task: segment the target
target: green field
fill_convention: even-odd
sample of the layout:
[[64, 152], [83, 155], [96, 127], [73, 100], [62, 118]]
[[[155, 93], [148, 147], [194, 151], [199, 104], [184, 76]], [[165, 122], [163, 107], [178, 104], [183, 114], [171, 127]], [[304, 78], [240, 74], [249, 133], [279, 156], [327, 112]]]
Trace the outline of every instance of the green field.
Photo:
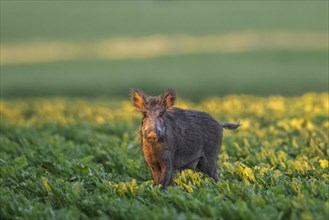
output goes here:
[[91, 2], [77, 2], [31, 1], [27, 2], [11, 1], [1, 1], [1, 42], [11, 43], [42, 39], [60, 39], [83, 40], [87, 39], [96, 40], [107, 37], [136, 36], [142, 36], [154, 34], [173, 34], [206, 35], [234, 32], [244, 30], [274, 30], [278, 29], [295, 30], [326, 31], [328, 27], [328, 1], [300, 1], [292, 2], [274, 1], [262, 2], [258, 1], [248, 2], [227, 2], [223, 1], [201, 2], [183, 2], [179, 1], [163, 2], [159, 1], [131, 2], [107, 2], [103, 1]]
[[153, 184], [140, 150], [138, 133], [141, 116], [134, 114], [129, 102], [113, 102], [107, 98], [90, 101], [79, 99], [54, 99], [2, 100], [0, 104], [0, 137], [1, 141], [0, 152], [0, 219], [201, 219], [326, 219], [329, 214], [328, 135], [328, 93], [310, 93], [303, 96], [291, 98], [277, 97], [262, 98], [254, 96], [231, 96], [208, 99], [198, 103], [179, 101], [177, 106], [207, 111], [220, 121], [234, 121], [241, 120], [242, 126], [236, 131], [225, 131], [223, 144], [218, 159], [221, 180], [217, 183], [197, 172], [191, 170], [175, 174], [175, 185], [163, 191]]
[[[1, 1], [0, 113], [0, 219], [179, 219], [258, 219], [325, 220], [329, 215], [329, 169], [328, 36], [328, 1], [165, 1], [120, 2], [116, 1]], [[129, 101], [130, 88], [140, 88], [150, 95], [157, 95], [167, 88], [176, 89], [179, 107], [207, 111], [220, 121], [241, 121], [242, 125], [237, 131], [225, 131], [223, 145], [218, 156], [218, 163], [221, 179], [218, 183], [196, 171], [188, 170], [175, 174], [175, 185], [163, 191], [154, 185], [140, 149], [139, 129], [141, 116], [134, 113]]]
[[160, 94], [165, 88], [175, 88], [180, 96], [195, 100], [199, 100], [208, 96], [216, 96], [226, 94], [248, 94], [267, 95], [276, 94], [292, 96], [309, 91], [323, 92], [328, 90], [328, 53], [324, 51], [302, 53], [302, 52], [283, 52], [258, 52], [242, 54], [215, 54], [191, 55], [148, 59], [144, 60], [98, 61], [79, 61], [7, 66], [1, 66], [1, 93], [3, 98], [16, 97], [47, 96], [74, 96], [95, 97], [100, 96], [125, 98], [129, 93], [130, 88], [143, 88], [147, 93], [155, 95]]
[[[1, 1], [1, 46], [2, 61], [14, 51], [3, 49], [7, 46], [19, 46], [15, 53], [18, 57], [28, 50], [18, 45], [32, 45], [24, 59], [28, 59], [40, 50], [33, 49], [33, 43], [43, 42], [45, 48], [50, 42], [71, 43], [79, 43], [87, 47], [103, 40], [145, 37], [154, 36], [173, 37], [183, 35], [188, 37], [225, 36], [232, 33], [242, 37], [246, 33], [265, 34], [255, 41], [256, 47], [246, 51], [203, 51], [201, 42], [201, 50], [193, 53], [175, 53], [175, 47], [184, 46], [184, 42], [176, 42], [173, 38], [168, 47], [173, 50], [173, 54], [136, 59], [129, 58], [115, 59], [101, 59], [88, 54], [79, 54], [73, 59], [41, 61], [37, 59], [31, 63], [24, 63], [14, 59], [14, 64], [1, 64], [1, 98], [7, 98], [55, 96], [92, 97], [126, 97], [130, 88], [139, 87], [154, 95], [166, 88], [175, 88], [182, 97], [194, 100], [200, 100], [205, 97], [231, 94], [274, 95], [278, 94], [287, 96], [300, 95], [308, 91], [323, 92], [328, 91], [328, 42], [328, 1], [270, 1], [228, 2], [224, 1], [196, 2], [127, 2], [78, 2], [31, 1], [27, 2], [17, 1]], [[284, 37], [277, 37], [274, 42], [266, 38], [271, 36], [271, 31], [285, 33]], [[299, 39], [306, 39], [306, 44], [300, 43], [291, 47]], [[308, 35], [313, 33], [321, 35], [320, 40]], [[45, 57], [41, 54], [38, 58]], [[235, 38], [231, 36], [233, 43]]]

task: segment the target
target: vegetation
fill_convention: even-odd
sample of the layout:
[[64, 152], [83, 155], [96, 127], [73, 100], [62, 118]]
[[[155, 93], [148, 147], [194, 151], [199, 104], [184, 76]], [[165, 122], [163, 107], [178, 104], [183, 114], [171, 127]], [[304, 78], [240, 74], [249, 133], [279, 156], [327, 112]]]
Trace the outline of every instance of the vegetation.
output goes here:
[[218, 162], [221, 178], [218, 183], [196, 171], [188, 170], [175, 174], [175, 185], [163, 191], [153, 184], [140, 150], [138, 133], [141, 117], [133, 112], [129, 102], [113, 102], [103, 99], [93, 100], [59, 99], [1, 100], [0, 105], [0, 158], [0, 219], [88, 219], [196, 219], [203, 218], [226, 219], [325, 219], [329, 214], [329, 168], [328, 164], [329, 148], [328, 131], [329, 127], [328, 112], [329, 108], [328, 93], [310, 93], [299, 97], [285, 98], [278, 96], [263, 98], [252, 96], [229, 96], [222, 98], [212, 98], [196, 103], [182, 101], [178, 102], [178, 107], [202, 110], [210, 113], [220, 121], [241, 121], [242, 127], [233, 132], [226, 131]]
[[168, 88], [173, 88], [177, 90], [180, 96], [198, 101], [210, 95], [227, 94], [248, 94], [265, 95], [276, 94], [292, 96], [302, 94], [306, 91], [324, 92], [328, 90], [328, 59], [326, 51], [304, 52], [254, 52], [238, 54], [220, 54], [216, 53], [187, 55], [140, 60], [84, 61], [60, 62], [44, 64], [27, 64], [8, 66], [1, 66], [1, 96], [5, 98], [20, 97], [69, 96], [74, 97], [78, 96], [91, 97], [126, 97], [130, 88], [138, 87], [150, 94], [157, 94]]
[[327, 20], [328, 16], [327, 5], [326, 1], [278, 2], [274, 1], [246, 3], [236, 2], [161, 2], [157, 1], [139, 2], [78, 2], [68, 2], [38, 1], [26, 3], [15, 1], [1, 1], [1, 25], [3, 29], [0, 34], [2, 43], [9, 43], [45, 39], [50, 39], [79, 41], [87, 39], [94, 40], [110, 37], [131, 36], [146, 36], [156, 34], [169, 34], [208, 35], [234, 32], [244, 30], [294, 30], [327, 31]]
[[[126, 97], [129, 88], [138, 87], [155, 94], [167, 88], [174, 88], [186, 99], [199, 101], [210, 95], [239, 94], [297, 96], [309, 91], [324, 92], [328, 91], [328, 41], [328, 1], [268, 1], [260, 2], [222, 1], [190, 2], [174, 1], [118, 2], [95, 1], [91, 2], [58, 1], [1, 1], [1, 49], [0, 93], [2, 98], [56, 96], [87, 97]], [[12, 62], [8, 62], [8, 56]]]

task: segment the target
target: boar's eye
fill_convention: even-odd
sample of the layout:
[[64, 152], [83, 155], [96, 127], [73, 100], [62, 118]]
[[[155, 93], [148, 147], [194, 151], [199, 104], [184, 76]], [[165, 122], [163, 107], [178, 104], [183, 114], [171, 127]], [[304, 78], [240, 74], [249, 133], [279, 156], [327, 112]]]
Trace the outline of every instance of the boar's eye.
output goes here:
[[159, 116], [162, 117], [165, 112], [165, 110], [159, 112]]
[[147, 117], [147, 112], [145, 111], [142, 112], [143, 116], [143, 117]]

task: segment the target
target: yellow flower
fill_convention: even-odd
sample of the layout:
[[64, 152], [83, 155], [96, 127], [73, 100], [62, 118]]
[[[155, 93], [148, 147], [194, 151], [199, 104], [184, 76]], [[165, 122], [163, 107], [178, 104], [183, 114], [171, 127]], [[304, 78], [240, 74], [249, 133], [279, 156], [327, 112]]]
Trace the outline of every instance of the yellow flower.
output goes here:
[[269, 168], [265, 167], [261, 167], [259, 170], [259, 174], [262, 176], [266, 175], [264, 174], [267, 173], [269, 170]]
[[324, 170], [327, 166], [328, 168], [328, 160], [324, 159], [323, 160], [319, 160], [320, 164], [320, 165]]
[[244, 175], [247, 176], [250, 181], [255, 182], [255, 179], [252, 169], [248, 167], [245, 167], [243, 170]]
[[42, 183], [47, 192], [50, 192], [51, 190], [51, 188], [46, 177], [41, 177]]
[[297, 182], [295, 178], [293, 178], [292, 184], [292, 188], [294, 192], [299, 193], [301, 190], [301, 185]]
[[191, 185], [190, 181], [188, 185], [183, 183], [182, 182], [182, 186], [190, 193], [194, 191], [193, 190], [191, 186]]
[[224, 162], [223, 164], [224, 166], [228, 171], [229, 172], [232, 174], [233, 174], [235, 170], [234, 166], [230, 163], [228, 162]]
[[131, 194], [135, 195], [137, 193], [138, 189], [137, 183], [135, 179], [134, 180], [133, 178], [131, 183], [129, 182], [126, 183], [126, 185], [129, 189]]

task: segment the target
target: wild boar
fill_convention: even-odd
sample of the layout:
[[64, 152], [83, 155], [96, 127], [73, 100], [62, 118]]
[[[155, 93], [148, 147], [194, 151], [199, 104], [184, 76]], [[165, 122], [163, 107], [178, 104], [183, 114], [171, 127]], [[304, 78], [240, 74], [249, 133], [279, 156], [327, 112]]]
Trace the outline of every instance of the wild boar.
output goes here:
[[148, 165], [152, 175], [153, 180], [155, 184], [161, 184], [164, 189], [168, 186], [173, 184], [173, 175], [175, 170], [180, 171], [186, 169], [197, 169], [211, 177], [217, 182], [219, 178], [217, 167], [217, 159], [223, 135], [223, 128], [231, 129], [235, 129], [239, 127], [240, 123], [221, 123], [216, 121], [212, 116], [207, 113], [193, 110], [187, 110], [174, 107], [176, 96], [174, 90], [169, 89], [159, 96], [146, 96], [140, 89], [131, 89], [131, 101], [136, 110], [143, 115], [141, 130], [141, 145], [144, 158]]

